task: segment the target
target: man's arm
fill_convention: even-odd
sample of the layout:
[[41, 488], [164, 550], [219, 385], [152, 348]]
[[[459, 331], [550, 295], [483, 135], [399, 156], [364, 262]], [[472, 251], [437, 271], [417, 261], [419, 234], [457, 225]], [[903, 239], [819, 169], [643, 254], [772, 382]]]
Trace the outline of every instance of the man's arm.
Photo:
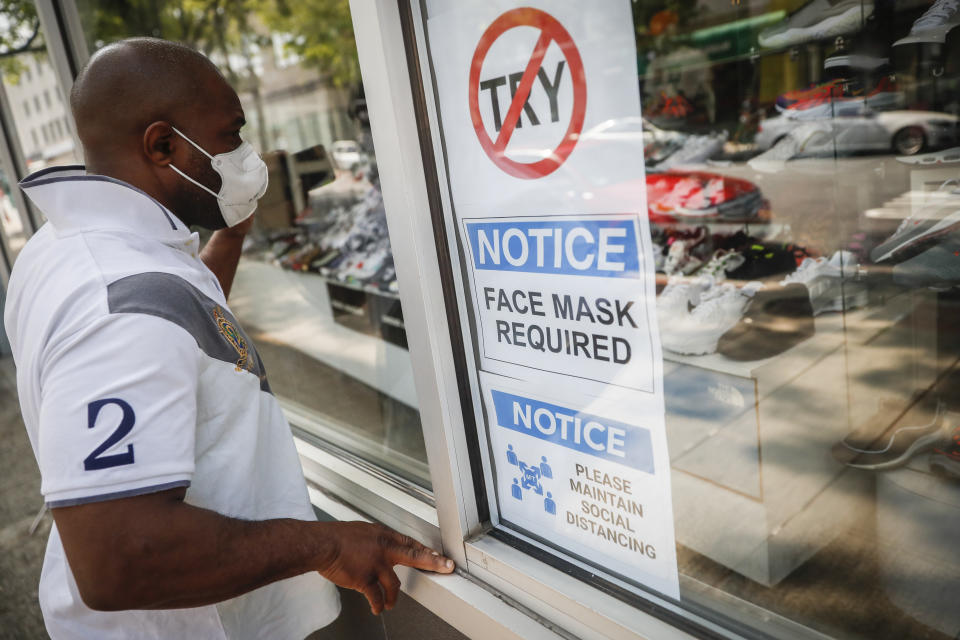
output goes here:
[[219, 282], [225, 298], [228, 298], [242, 251], [243, 240], [252, 226], [253, 220], [252, 216], [247, 220], [234, 227], [222, 229], [214, 232], [200, 253], [200, 258], [204, 263], [216, 276]]
[[222, 229], [213, 233], [211, 237], [201, 251], [200, 258], [218, 279], [225, 298], [229, 297], [230, 292], [240, 257], [245, 234], [234, 229]]
[[397, 564], [444, 573], [453, 571], [453, 562], [405, 536], [382, 526], [359, 522], [323, 523], [284, 519], [246, 522], [183, 503], [184, 488], [139, 496], [51, 510], [83, 601], [94, 610], [163, 609], [203, 606], [232, 598], [277, 580], [316, 570], [336, 584], [364, 593], [375, 615], [394, 606], [401, 585], [392, 568]]

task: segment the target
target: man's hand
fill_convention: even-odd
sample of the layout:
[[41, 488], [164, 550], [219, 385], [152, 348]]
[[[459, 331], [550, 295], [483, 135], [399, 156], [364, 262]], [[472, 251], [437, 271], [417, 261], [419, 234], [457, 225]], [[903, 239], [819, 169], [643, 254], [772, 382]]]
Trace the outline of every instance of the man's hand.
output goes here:
[[358, 522], [332, 523], [324, 535], [329, 537], [331, 544], [329, 556], [321, 560], [323, 567], [318, 571], [325, 577], [340, 586], [356, 590], [364, 594], [370, 603], [371, 611], [376, 615], [393, 607], [399, 594], [400, 582], [393, 569], [396, 564], [442, 573], [452, 573], [455, 563], [411, 538], [381, 525]]
[[337, 584], [364, 592], [376, 614], [396, 603], [399, 583], [392, 566], [399, 564], [450, 574], [454, 564], [411, 539], [383, 526], [363, 523], [316, 522], [287, 519], [256, 521], [238, 520], [184, 503], [185, 488], [51, 510], [81, 597], [94, 610], [167, 609], [202, 606], [233, 598], [269, 583], [315, 570]]

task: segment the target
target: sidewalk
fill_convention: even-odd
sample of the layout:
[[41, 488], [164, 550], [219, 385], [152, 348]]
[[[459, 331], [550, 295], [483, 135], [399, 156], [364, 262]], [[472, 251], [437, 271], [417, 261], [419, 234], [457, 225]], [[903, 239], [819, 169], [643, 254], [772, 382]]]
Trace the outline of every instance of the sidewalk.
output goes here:
[[45, 514], [33, 536], [28, 531], [43, 502], [40, 492], [40, 475], [20, 415], [16, 393], [12, 360], [0, 358], [0, 462], [0, 640], [31, 640], [47, 638], [37, 599], [37, 587], [47, 538], [52, 520], [49, 513]]

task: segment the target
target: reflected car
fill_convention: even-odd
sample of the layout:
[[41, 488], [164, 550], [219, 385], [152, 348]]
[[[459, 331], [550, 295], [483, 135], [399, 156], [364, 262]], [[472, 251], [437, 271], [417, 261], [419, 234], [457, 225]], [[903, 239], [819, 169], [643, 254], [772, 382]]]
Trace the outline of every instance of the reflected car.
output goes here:
[[606, 120], [579, 136], [579, 144], [602, 143], [642, 143], [644, 148], [644, 157], [647, 165], [652, 166], [664, 160], [683, 146], [689, 136], [680, 132], [663, 129], [653, 124], [645, 118], [633, 116], [623, 118]]
[[[787, 138], [793, 137], [800, 155], [816, 155], [820, 153], [892, 152], [902, 156], [914, 155], [928, 149], [935, 149], [956, 144], [958, 117], [946, 113], [914, 110], [878, 111], [860, 100], [834, 101], [806, 109], [786, 110], [779, 115], [762, 121], [755, 140], [758, 151], [766, 151]], [[822, 125], [811, 129], [807, 124]], [[802, 132], [803, 139], [797, 139], [798, 132]]]

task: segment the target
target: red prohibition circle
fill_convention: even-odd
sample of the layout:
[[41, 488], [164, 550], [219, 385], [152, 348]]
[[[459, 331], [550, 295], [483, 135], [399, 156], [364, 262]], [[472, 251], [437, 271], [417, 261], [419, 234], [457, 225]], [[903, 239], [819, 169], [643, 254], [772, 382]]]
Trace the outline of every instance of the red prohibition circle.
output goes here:
[[[586, 81], [582, 59], [570, 35], [560, 22], [548, 13], [532, 8], [517, 8], [500, 15], [486, 30], [481, 37], [472, 59], [469, 80], [469, 106], [472, 123], [482, 148], [498, 167], [512, 176], [525, 179], [541, 178], [555, 171], [569, 156], [576, 144], [584, 123], [586, 107]], [[543, 59], [551, 42], [556, 42], [565, 56], [573, 84], [573, 106], [570, 123], [560, 143], [549, 156], [533, 163], [522, 163], [506, 158], [505, 149], [512, 135]], [[502, 124], [497, 140], [492, 140], [484, 127], [479, 108], [479, 88], [481, 67], [492, 44], [506, 31], [517, 26], [528, 26], [540, 29], [541, 33]]]

